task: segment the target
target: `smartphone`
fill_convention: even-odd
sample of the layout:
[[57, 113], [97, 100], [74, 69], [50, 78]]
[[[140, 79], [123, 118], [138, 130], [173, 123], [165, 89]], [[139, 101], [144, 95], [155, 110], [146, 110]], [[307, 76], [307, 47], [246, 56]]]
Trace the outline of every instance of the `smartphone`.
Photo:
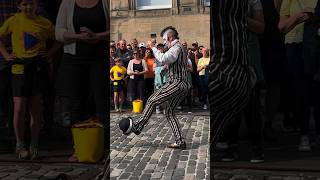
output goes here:
[[151, 33], [150, 36], [152, 39], [156, 39], [157, 36], [156, 33]]

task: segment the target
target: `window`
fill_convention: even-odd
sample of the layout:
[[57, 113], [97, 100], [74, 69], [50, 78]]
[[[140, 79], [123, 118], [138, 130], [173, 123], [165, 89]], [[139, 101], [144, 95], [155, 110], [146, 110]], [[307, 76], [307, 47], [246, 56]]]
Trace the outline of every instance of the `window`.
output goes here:
[[172, 0], [137, 0], [136, 3], [136, 9], [139, 10], [158, 9], [163, 9], [172, 8]]
[[204, 6], [210, 6], [210, 0], [204, 0]]

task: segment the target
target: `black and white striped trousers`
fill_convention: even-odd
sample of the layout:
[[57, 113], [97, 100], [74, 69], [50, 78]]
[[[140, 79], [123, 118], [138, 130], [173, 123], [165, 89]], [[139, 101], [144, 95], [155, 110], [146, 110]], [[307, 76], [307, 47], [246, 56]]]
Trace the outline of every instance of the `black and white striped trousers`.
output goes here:
[[215, 145], [217, 141], [219, 136], [224, 128], [226, 124], [233, 120], [241, 111], [245, 107], [248, 102], [251, 89], [250, 84], [249, 77], [249, 71], [247, 67], [236, 66], [229, 69], [229, 70], [233, 72], [225, 73], [229, 68], [222, 70], [217, 70], [210, 76], [209, 91], [210, 113], [211, 122], [210, 126], [211, 132], [210, 139], [211, 145]]
[[144, 126], [148, 123], [148, 121], [152, 114], [156, 106], [165, 102], [167, 102], [166, 111], [166, 117], [169, 122], [173, 132], [176, 138], [176, 141], [179, 142], [183, 140], [183, 135], [181, 129], [180, 124], [178, 120], [174, 114], [174, 111], [178, 104], [184, 99], [187, 94], [189, 86], [188, 86], [187, 82], [179, 81], [171, 81], [173, 82], [169, 82], [162, 87], [151, 95], [147, 101], [146, 106], [143, 111], [142, 115], [137, 124], [138, 130], [142, 130]]
[[213, 9], [211, 11], [211, 26], [212, 34], [211, 38], [213, 55], [209, 65], [209, 92], [210, 114], [210, 139], [211, 147], [214, 147], [220, 134], [227, 123], [235, 118], [235, 117], [245, 106], [247, 104], [251, 88], [249, 78], [250, 77], [247, 58], [247, 35], [246, 37], [247, 24], [248, 0], [215, 0], [212, 5]]

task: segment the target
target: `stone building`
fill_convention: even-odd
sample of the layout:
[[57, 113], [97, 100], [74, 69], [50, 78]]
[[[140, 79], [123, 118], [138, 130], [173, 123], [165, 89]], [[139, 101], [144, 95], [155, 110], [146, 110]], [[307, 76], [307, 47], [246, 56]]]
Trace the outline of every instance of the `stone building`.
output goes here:
[[139, 43], [148, 41], [151, 36], [156, 36], [158, 42], [162, 42], [160, 35], [160, 31], [165, 27], [171, 25], [177, 28], [181, 41], [187, 41], [190, 46], [195, 41], [199, 42], [199, 45], [203, 45], [210, 48], [210, 0], [110, 0], [110, 17], [111, 15], [110, 28], [111, 40], [117, 41], [121, 39], [125, 39], [130, 42], [131, 38], [137, 38]]

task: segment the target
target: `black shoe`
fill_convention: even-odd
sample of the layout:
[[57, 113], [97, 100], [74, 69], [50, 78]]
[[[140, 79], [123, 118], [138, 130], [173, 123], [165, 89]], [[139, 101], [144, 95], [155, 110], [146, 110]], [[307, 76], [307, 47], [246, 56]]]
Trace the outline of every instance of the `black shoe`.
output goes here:
[[168, 148], [181, 149], [186, 149], [186, 145], [185, 141], [182, 141], [178, 142], [172, 143], [167, 146]]
[[133, 119], [130, 117], [126, 118], [124, 118], [120, 120], [119, 124], [119, 128], [122, 130], [124, 135], [130, 135], [132, 131], [134, 134], [138, 135], [142, 132], [137, 129], [136, 124], [134, 124]]

